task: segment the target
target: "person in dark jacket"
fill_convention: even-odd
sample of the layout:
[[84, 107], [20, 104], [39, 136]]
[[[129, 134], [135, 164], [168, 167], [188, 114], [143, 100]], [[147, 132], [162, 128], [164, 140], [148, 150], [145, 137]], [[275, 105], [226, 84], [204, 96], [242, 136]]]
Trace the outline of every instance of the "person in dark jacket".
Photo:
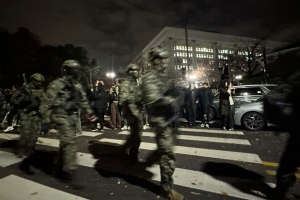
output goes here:
[[112, 129], [113, 130], [117, 128], [121, 128], [121, 110], [119, 104], [119, 87], [117, 84], [114, 88], [114, 90], [110, 96], [111, 106], [110, 124], [110, 125]]
[[199, 104], [201, 105], [200, 110], [201, 108], [200, 114], [201, 112], [202, 118], [201, 117], [202, 122], [201, 126], [202, 128], [204, 127], [209, 128], [209, 114], [210, 108], [213, 103], [213, 96], [212, 92], [210, 88], [208, 88], [208, 83], [203, 83], [203, 87], [199, 89]]
[[232, 90], [233, 89], [231, 84], [229, 80], [225, 79], [220, 84], [220, 89], [219, 87], [220, 93], [220, 97], [219, 95], [220, 101], [219, 107], [222, 117], [222, 126], [224, 130], [226, 130], [227, 124], [228, 122], [229, 130], [234, 130], [233, 118], [234, 112], [234, 102], [232, 96], [233, 93]]
[[[95, 85], [95, 87], [94, 91], [91, 92], [90, 100], [94, 102], [94, 113], [97, 118], [98, 118], [94, 123], [94, 128], [91, 130], [94, 131], [103, 131], [104, 123], [104, 117], [107, 107], [107, 101], [108, 101], [106, 92], [105, 91], [103, 84], [101, 82], [97, 81]], [[101, 124], [100, 125], [100, 129], [97, 128], [97, 123]]]
[[188, 116], [188, 125], [191, 127], [196, 126], [196, 103], [198, 95], [197, 96], [197, 91], [194, 86], [194, 83], [190, 83], [190, 88], [187, 101], [186, 108], [187, 106]]
[[276, 178], [276, 186], [273, 190], [271, 194], [269, 199], [275, 200], [288, 199], [296, 199], [293, 194], [288, 190], [296, 183], [297, 179], [295, 175], [300, 166], [300, 133], [299, 135], [300, 130], [299, 126], [300, 120], [300, 72], [297, 72], [288, 79], [288, 83], [292, 85], [292, 90], [289, 96], [289, 101], [293, 107], [292, 114], [292, 118], [288, 124], [284, 125], [287, 130], [289, 134], [289, 138], [286, 142], [285, 148], [282, 154], [277, 171]]

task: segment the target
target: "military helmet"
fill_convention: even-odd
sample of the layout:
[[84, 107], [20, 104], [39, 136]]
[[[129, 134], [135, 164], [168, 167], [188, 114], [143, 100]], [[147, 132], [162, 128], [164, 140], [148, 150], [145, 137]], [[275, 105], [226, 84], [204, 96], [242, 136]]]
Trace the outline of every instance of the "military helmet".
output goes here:
[[39, 73], [36, 73], [30, 76], [30, 80], [33, 80], [39, 82], [44, 82], [45, 79], [43, 75]]
[[153, 48], [149, 51], [148, 55], [148, 59], [150, 62], [155, 60], [157, 58], [168, 58], [168, 52], [164, 50], [160, 47], [157, 47]]
[[64, 63], [62, 65], [62, 67], [66, 67], [79, 68], [80, 66], [79, 62], [75, 60], [68, 60], [64, 61]]
[[126, 71], [127, 73], [131, 70], [138, 70], [139, 72], [140, 68], [138, 65], [134, 64], [130, 64], [126, 67]]

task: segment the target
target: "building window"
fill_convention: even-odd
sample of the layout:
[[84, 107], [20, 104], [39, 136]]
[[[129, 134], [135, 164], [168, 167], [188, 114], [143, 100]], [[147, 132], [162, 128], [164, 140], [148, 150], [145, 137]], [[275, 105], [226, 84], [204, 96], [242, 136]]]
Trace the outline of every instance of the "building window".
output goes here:
[[224, 55], [218, 55], [218, 58], [224, 60], [228, 60], [228, 57]]
[[196, 47], [196, 51], [199, 52], [213, 53], [214, 52], [212, 48], [202, 47]]
[[226, 49], [218, 49], [218, 53], [221, 54], [228, 54], [228, 50]]
[[238, 55], [248, 55], [248, 52], [246, 51], [238, 51]]
[[209, 60], [209, 64], [211, 65], [215, 63], [214, 62], [213, 60]]

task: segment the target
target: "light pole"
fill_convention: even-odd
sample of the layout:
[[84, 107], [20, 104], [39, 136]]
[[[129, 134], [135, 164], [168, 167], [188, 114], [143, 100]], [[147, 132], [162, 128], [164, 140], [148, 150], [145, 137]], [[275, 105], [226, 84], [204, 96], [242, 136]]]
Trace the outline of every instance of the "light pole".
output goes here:
[[113, 84], [113, 78], [117, 75], [113, 72], [108, 72], [107, 74], [106, 72], [106, 76], [110, 79], [112, 86]]

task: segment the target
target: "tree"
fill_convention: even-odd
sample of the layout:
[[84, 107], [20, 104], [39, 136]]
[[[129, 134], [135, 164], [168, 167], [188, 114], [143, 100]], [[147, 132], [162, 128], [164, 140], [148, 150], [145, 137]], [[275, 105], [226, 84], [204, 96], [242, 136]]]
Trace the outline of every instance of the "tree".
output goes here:
[[6, 31], [2, 29], [0, 36], [1, 49], [0, 51], [1, 55], [0, 59], [1, 67], [1, 76], [2, 74], [1, 82], [5, 83], [5, 85], [12, 85], [11, 82], [21, 84], [22, 80], [22, 73], [27, 72], [31, 73], [35, 71], [39, 64], [38, 52], [41, 47], [41, 43], [39, 37], [33, 33], [29, 31], [29, 29], [23, 27], [19, 27], [17, 33], [11, 34]]
[[236, 53], [228, 56], [228, 64], [233, 67], [237, 68], [239, 70], [243, 73], [245, 73], [248, 78], [252, 78], [254, 75], [260, 73], [259, 67], [262, 67], [262, 63], [260, 61], [262, 57], [262, 47], [259, 46], [260, 42], [258, 42], [254, 44], [250, 46], [250, 45], [246, 47], [238, 47]]
[[297, 51], [295, 51], [283, 54], [280, 54], [277, 59], [273, 62], [268, 64], [268, 78], [273, 82], [277, 80], [277, 82], [282, 80], [284, 81], [290, 76], [295, 73], [295, 72], [300, 71], [300, 54], [299, 50]]

